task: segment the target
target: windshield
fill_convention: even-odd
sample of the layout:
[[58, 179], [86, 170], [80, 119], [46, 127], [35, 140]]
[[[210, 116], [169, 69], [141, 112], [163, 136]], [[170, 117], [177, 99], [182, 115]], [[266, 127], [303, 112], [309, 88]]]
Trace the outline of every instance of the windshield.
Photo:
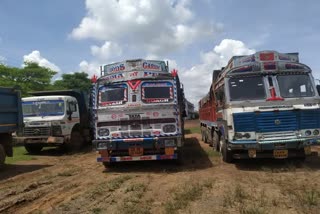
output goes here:
[[238, 77], [230, 78], [229, 80], [230, 100], [232, 101], [253, 100], [265, 99], [265, 97], [266, 97], [264, 84], [262, 76], [254, 76], [250, 77]]
[[99, 101], [100, 105], [104, 106], [105, 105], [110, 105], [123, 104], [126, 100], [127, 102], [127, 88], [122, 86], [115, 86], [111, 87], [103, 87], [100, 89], [99, 96]]
[[305, 74], [301, 74], [303, 75], [278, 75], [277, 78], [281, 96], [285, 98], [302, 97], [310, 97], [315, 95], [313, 86], [309, 76]]
[[23, 115], [24, 117], [41, 116], [59, 116], [64, 115], [64, 101], [62, 100], [48, 100], [44, 101], [29, 101], [23, 102], [22, 106], [23, 108]]
[[145, 99], [152, 98], [170, 98], [170, 88], [168, 87], [153, 87], [155, 88], [150, 87], [146, 87], [145, 89], [144, 87], [144, 97]]
[[142, 85], [142, 100], [145, 102], [170, 102], [173, 98], [173, 94], [172, 89], [173, 91], [172, 84], [169, 82], [147, 82]]

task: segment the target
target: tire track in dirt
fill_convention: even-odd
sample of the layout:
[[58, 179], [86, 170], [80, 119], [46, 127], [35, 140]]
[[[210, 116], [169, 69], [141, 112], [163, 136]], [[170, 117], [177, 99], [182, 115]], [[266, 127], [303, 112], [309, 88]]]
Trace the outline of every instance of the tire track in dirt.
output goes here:
[[0, 212], [21, 213], [27, 213], [36, 210], [50, 210], [52, 207], [66, 199], [71, 197], [79, 192], [83, 191], [83, 188], [90, 187], [91, 184], [95, 182], [95, 178], [99, 178], [98, 174], [101, 174], [103, 167], [98, 167], [94, 161], [94, 153], [88, 153], [90, 154], [73, 155], [66, 158], [61, 158], [64, 160], [58, 162], [53, 166], [46, 169], [37, 171], [14, 177], [5, 183], [1, 181], [1, 191]]

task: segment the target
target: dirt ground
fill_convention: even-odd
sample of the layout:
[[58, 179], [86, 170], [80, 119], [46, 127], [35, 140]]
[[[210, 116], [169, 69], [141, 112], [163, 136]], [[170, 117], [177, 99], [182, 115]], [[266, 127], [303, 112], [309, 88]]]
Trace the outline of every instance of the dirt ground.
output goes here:
[[[183, 164], [179, 164], [169, 161], [159, 161], [120, 163], [108, 169], [96, 162], [97, 154], [89, 148], [81, 153], [70, 155], [65, 154], [56, 149], [47, 150], [36, 156], [34, 160], [8, 165], [0, 172], [0, 213], [161, 213], [302, 213], [320, 213], [320, 157], [317, 155], [310, 157], [304, 162], [293, 160], [261, 160], [237, 161], [231, 165], [223, 163], [219, 154], [213, 151], [209, 145], [203, 143], [199, 134], [189, 132], [186, 136]], [[198, 126], [198, 121], [189, 121], [185, 124], [187, 128]]]

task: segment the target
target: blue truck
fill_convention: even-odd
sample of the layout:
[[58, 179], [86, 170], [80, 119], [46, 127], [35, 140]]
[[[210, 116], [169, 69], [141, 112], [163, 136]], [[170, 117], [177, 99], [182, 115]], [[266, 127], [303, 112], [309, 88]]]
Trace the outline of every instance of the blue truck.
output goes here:
[[6, 88], [0, 87], [0, 169], [4, 165], [6, 156], [12, 157], [13, 156], [12, 133], [18, 131], [22, 128], [23, 124], [23, 118], [21, 100], [20, 91], [15, 88]]

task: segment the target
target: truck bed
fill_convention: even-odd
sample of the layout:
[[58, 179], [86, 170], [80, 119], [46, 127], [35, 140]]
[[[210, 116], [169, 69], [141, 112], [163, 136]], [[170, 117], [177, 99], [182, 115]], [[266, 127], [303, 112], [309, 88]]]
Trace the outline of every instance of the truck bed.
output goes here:
[[14, 132], [18, 130], [18, 128], [22, 127], [23, 121], [22, 110], [20, 92], [17, 90], [13, 88], [4, 88], [0, 87], [0, 133], [10, 133]]

